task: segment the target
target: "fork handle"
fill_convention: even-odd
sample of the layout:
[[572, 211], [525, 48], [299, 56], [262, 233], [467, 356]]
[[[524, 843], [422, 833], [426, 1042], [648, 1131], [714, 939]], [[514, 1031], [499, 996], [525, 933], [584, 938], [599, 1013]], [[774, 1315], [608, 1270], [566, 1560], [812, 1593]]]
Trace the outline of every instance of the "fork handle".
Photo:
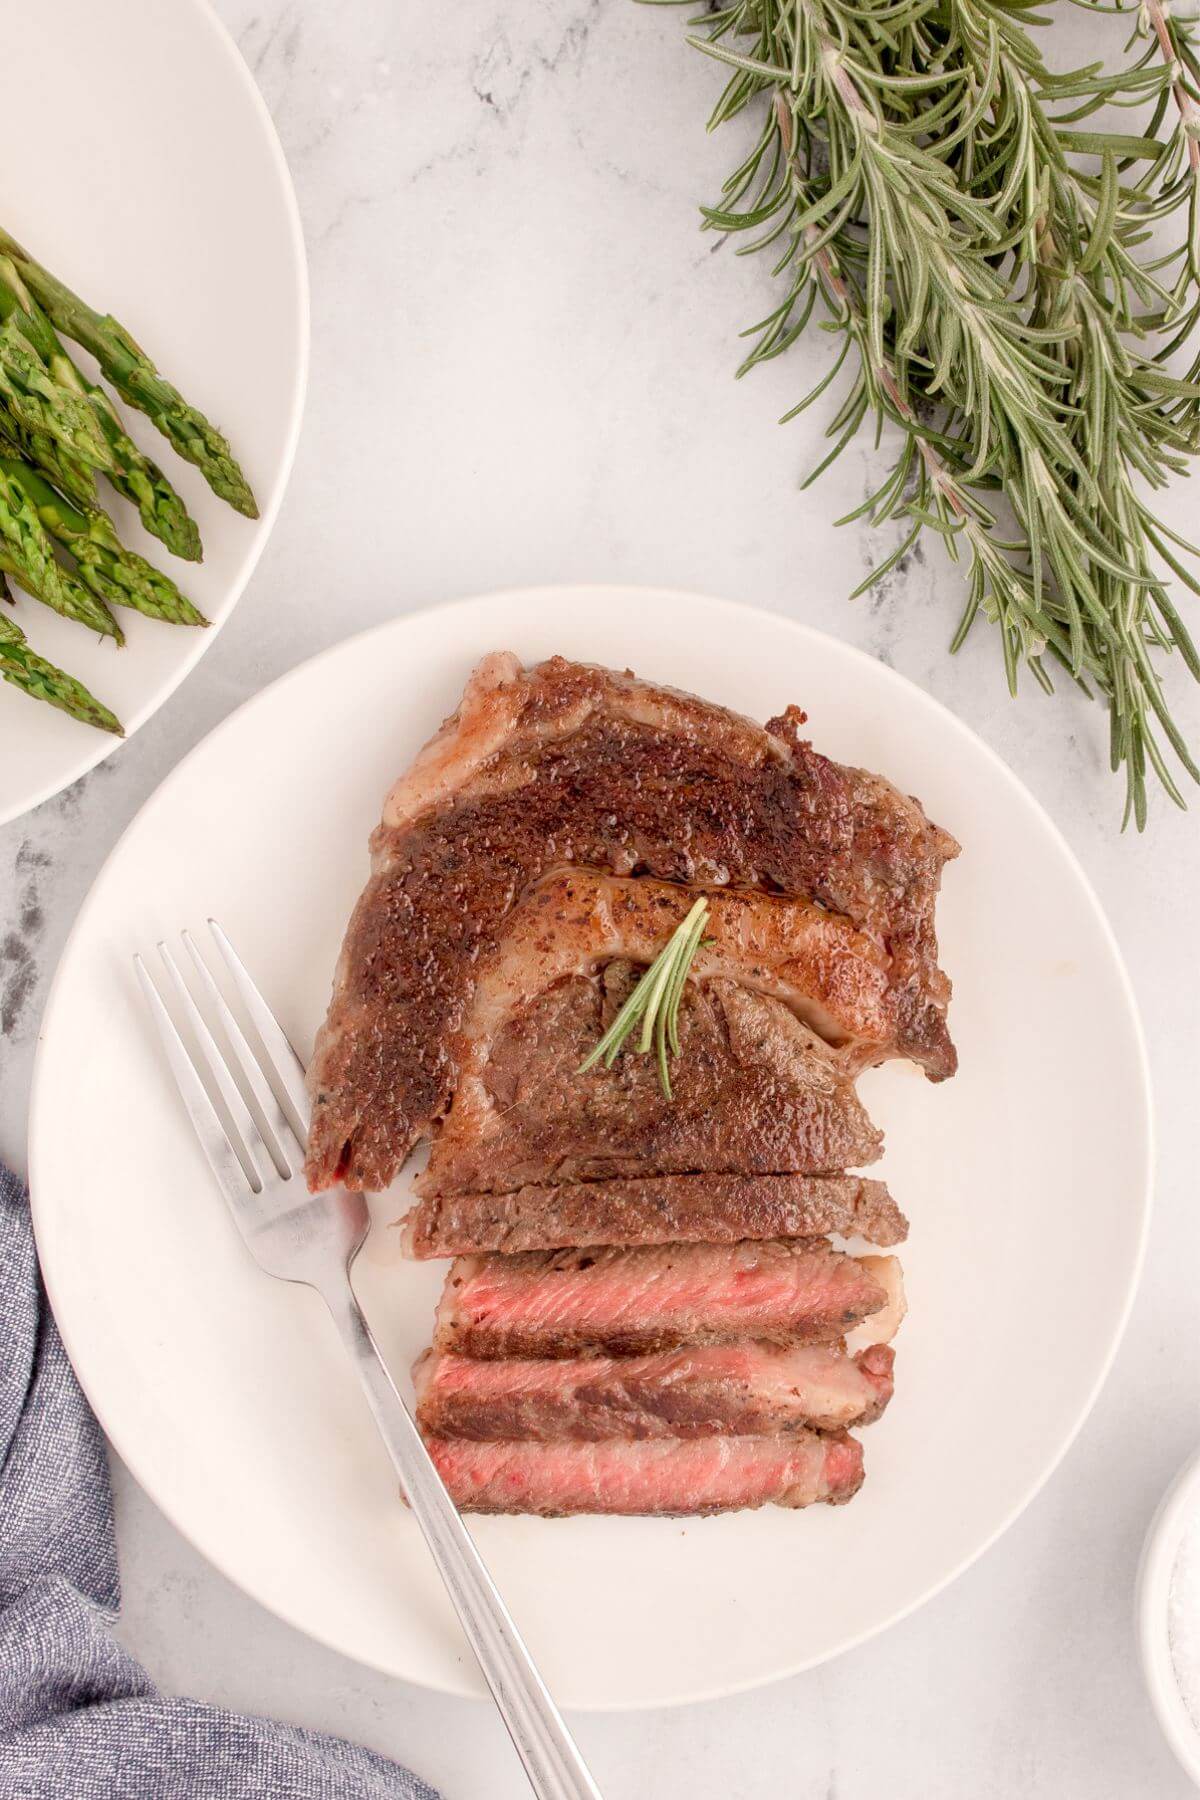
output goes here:
[[357, 1370], [378, 1427], [400, 1479], [404, 1491], [538, 1800], [602, 1800], [572, 1737], [454, 1505], [426, 1449], [412, 1415], [393, 1382], [347, 1280], [333, 1292], [321, 1291]]

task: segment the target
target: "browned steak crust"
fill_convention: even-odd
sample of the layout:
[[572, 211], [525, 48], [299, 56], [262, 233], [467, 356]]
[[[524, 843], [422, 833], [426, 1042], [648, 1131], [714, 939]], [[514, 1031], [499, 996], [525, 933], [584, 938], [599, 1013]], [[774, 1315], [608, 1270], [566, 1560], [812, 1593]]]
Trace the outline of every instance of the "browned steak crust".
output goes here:
[[512, 906], [546, 870], [567, 863], [703, 886], [729, 885], [810, 897], [871, 935], [887, 955], [896, 1052], [917, 1060], [935, 1080], [953, 1073], [956, 1061], [944, 1018], [950, 985], [937, 967], [933, 912], [943, 863], [958, 846], [882, 778], [822, 758], [800, 735], [804, 716], [793, 708], [763, 729], [700, 700], [557, 658], [524, 672], [512, 658], [494, 657], [478, 671], [455, 718], [395, 790], [373, 839], [374, 871], [350, 921], [328, 1017], [311, 1065], [313, 1112], [307, 1173], [314, 1189], [341, 1179], [353, 1187], [381, 1188], [446, 1109], [457, 1078], [452, 1046], [480, 968], [495, 949]]
[[741, 1175], [675, 1175], [655, 1178], [523, 1187], [511, 1193], [480, 1193], [424, 1199], [410, 1212], [404, 1226], [407, 1253], [418, 1258], [435, 1258], [489, 1251], [509, 1253], [572, 1246], [659, 1244], [835, 1235], [860, 1236], [877, 1245], [890, 1246], [903, 1242], [908, 1225], [883, 1183], [854, 1176]]

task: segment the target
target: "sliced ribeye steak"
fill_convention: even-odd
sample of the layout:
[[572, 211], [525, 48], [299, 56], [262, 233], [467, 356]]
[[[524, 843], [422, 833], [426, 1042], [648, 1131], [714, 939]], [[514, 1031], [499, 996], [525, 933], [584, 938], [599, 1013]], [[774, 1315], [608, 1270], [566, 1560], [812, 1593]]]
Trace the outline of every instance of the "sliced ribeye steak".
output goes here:
[[833, 1345], [781, 1348], [748, 1341], [731, 1345], [702, 1346], [638, 1357], [559, 1360], [479, 1360], [427, 1351], [414, 1371], [420, 1426], [432, 1435], [480, 1440], [580, 1440], [686, 1438], [722, 1435], [773, 1437], [811, 1428], [830, 1431], [869, 1424], [884, 1410], [893, 1392], [893, 1350], [878, 1344], [852, 1357]]
[[779, 1438], [723, 1437], [677, 1441], [535, 1442], [488, 1442], [429, 1437], [426, 1444], [455, 1503], [463, 1512], [530, 1513], [551, 1517], [585, 1513], [677, 1516], [715, 1513], [773, 1503], [794, 1508], [822, 1502], [837, 1504], [852, 1498], [862, 1483], [862, 1446], [852, 1437], [801, 1433]]
[[895, 1258], [852, 1258], [821, 1242], [771, 1241], [718, 1246], [702, 1244], [463, 1257], [451, 1264], [437, 1314], [433, 1348], [472, 1357], [566, 1357], [599, 1353], [616, 1356], [637, 1355], [699, 1343], [720, 1343], [752, 1338], [784, 1345], [834, 1341], [888, 1305], [890, 1284], [880, 1273], [895, 1266]]
[[[942, 866], [958, 845], [884, 779], [822, 758], [800, 735], [805, 716], [792, 707], [765, 729], [700, 700], [620, 674], [554, 659], [527, 671], [510, 655], [494, 655], [473, 674], [458, 710], [391, 792], [372, 842], [372, 874], [351, 918], [310, 1072], [314, 1105], [307, 1172], [311, 1186], [385, 1187], [417, 1139], [430, 1133], [455, 1092], [461, 1033], [478, 984], [502, 948], [510, 916], [544, 877], [565, 865], [710, 889], [743, 890], [817, 903], [830, 944], [859, 942], [858, 973], [877, 982], [882, 1016], [858, 1047], [864, 1055], [902, 1054], [920, 1063], [935, 1080], [952, 1074], [956, 1061], [944, 1018], [950, 985], [937, 966], [934, 912]], [[806, 993], [802, 1017], [843, 1030], [825, 996]], [[840, 1040], [854, 1048], [857, 1025]], [[858, 988], [838, 1001], [859, 1004]]]
[[509, 1190], [528, 1185], [689, 1173], [815, 1173], [857, 1167], [877, 1160], [883, 1145], [836, 1054], [782, 1003], [724, 978], [687, 982], [679, 1010], [680, 1055], [672, 1065], [672, 1100], [665, 1099], [653, 1058], [626, 1051], [609, 1070], [599, 1064], [581, 1073], [582, 1062], [629, 992], [639, 972], [623, 960], [608, 964], [597, 976], [567, 976], [463, 1042], [456, 1092], [416, 1187], [421, 1196]]
[[885, 1247], [902, 1242], [908, 1225], [883, 1183], [851, 1175], [826, 1176], [693, 1174], [522, 1187], [509, 1193], [469, 1193], [421, 1200], [404, 1221], [405, 1253], [421, 1260], [491, 1251], [508, 1253], [569, 1247], [697, 1242], [726, 1243], [749, 1239], [856, 1236]]

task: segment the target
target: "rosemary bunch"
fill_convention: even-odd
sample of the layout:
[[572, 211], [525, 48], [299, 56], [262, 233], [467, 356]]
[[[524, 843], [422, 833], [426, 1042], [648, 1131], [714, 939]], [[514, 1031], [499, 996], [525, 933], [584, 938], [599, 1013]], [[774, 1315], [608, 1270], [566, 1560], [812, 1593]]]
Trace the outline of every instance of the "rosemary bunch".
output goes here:
[[[998, 627], [1010, 690], [1024, 665], [1048, 691], [1053, 663], [1109, 706], [1112, 766], [1127, 775], [1126, 817], [1145, 825], [1147, 769], [1184, 805], [1171, 758], [1196, 781], [1200, 772], [1163, 696], [1157, 657], [1175, 651], [1198, 679], [1200, 659], [1168, 590], [1172, 576], [1200, 595], [1200, 582], [1180, 557], [1199, 554], [1157, 517], [1149, 498], [1200, 449], [1200, 357], [1183, 379], [1168, 372], [1200, 313], [1200, 69], [1186, 29], [1156, 0], [1138, 9], [1124, 67], [1051, 71], [1030, 33], [1033, 0], [731, 0], [688, 41], [732, 70], [710, 124], [761, 107], [761, 133], [704, 219], [711, 230], [752, 233], [746, 251], [775, 246], [781, 300], [755, 327], [740, 373], [787, 350], [816, 315], [840, 343], [825, 374], [786, 418], [813, 404], [845, 368], [849, 381], [828, 433], [833, 442], [811, 482], [870, 420], [898, 428], [897, 450], [878, 489], [847, 518], [905, 521], [903, 538], [862, 586], [880, 579], [927, 529], [938, 532], [966, 574], [967, 601], [952, 647], [957, 648], [981, 613]], [[1113, 108], [1139, 109], [1137, 132], [1094, 128], [1088, 121]]]

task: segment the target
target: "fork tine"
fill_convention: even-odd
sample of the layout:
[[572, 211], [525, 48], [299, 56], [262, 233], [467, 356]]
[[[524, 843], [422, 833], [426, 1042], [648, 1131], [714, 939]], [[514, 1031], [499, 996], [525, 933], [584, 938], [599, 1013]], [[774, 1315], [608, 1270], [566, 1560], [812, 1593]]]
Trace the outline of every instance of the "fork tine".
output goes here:
[[310, 1121], [311, 1105], [305, 1082], [304, 1066], [219, 923], [210, 917], [209, 927], [247, 1011], [257, 1030], [267, 1054], [269, 1069], [276, 1077], [288, 1108], [294, 1113], [292, 1123], [301, 1145], [306, 1144]]
[[203, 1068], [211, 1077], [234, 1125], [233, 1147], [238, 1152], [239, 1144], [247, 1151], [244, 1166], [254, 1192], [262, 1192], [263, 1174], [258, 1152], [266, 1148], [256, 1123], [231, 1075], [224, 1056], [188, 988], [173, 955], [165, 943], [158, 943], [158, 951], [176, 992], [181, 1009], [196, 1040]]
[[204, 1152], [229, 1205], [237, 1212], [244, 1206], [249, 1188], [260, 1191], [261, 1187], [253, 1159], [246, 1144], [237, 1147], [219, 1116], [194, 1066], [191, 1055], [175, 1026], [158, 989], [141, 956], [135, 953], [132, 961], [164, 1049], [171, 1070]]
[[264, 1115], [270, 1134], [265, 1145], [282, 1176], [291, 1177], [302, 1158], [303, 1148], [247, 1040], [189, 932], [185, 929], [181, 933], [181, 937], [227, 1039], [234, 1058]]

